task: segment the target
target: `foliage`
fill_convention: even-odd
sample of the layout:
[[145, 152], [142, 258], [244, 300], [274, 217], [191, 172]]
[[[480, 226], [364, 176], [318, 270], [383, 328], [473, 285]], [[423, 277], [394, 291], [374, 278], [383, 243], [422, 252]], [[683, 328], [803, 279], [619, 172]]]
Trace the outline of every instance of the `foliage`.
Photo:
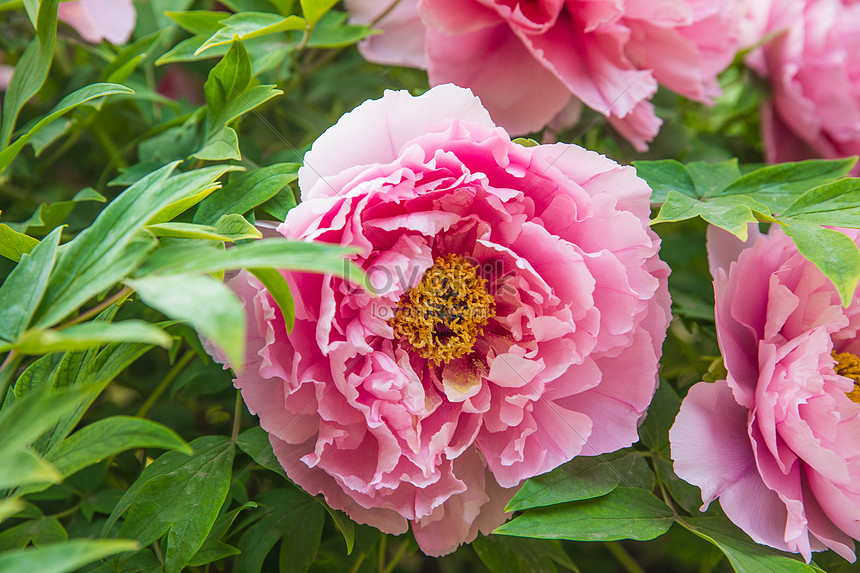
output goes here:
[[[0, 1], [0, 42], [5, 63], [16, 63], [16, 72], [5, 93], [0, 121], [0, 274], [0, 350], [6, 355], [0, 367], [0, 571], [361, 571], [645, 571], [821, 571], [817, 566], [755, 544], [713, 505], [702, 515], [700, 492], [673, 474], [667, 435], [686, 388], [695, 381], [718, 379], [722, 368], [714, 332], [712, 289], [704, 255], [704, 220], [745, 238], [749, 224], [779, 224], [849, 301], [860, 279], [860, 253], [854, 243], [826, 226], [860, 227], [860, 182], [845, 177], [854, 159], [762, 166], [756, 130], [757, 106], [765, 95], [738, 64], [723, 75], [724, 96], [712, 110], [661, 92], [655, 101], [666, 126], [647, 155], [637, 155], [595, 115], [566, 131], [534, 135], [579, 143], [633, 165], [654, 190], [655, 229], [663, 238], [663, 256], [674, 270], [670, 282], [675, 316], [664, 351], [661, 386], [640, 429], [641, 443], [610, 455], [579, 458], [527, 482], [508, 504], [515, 517], [492, 534], [440, 560], [423, 558], [409, 534], [396, 538], [356, 523], [290, 484], [263, 433], [230, 383], [231, 377], [202, 349], [201, 336], [235, 364], [245, 355], [244, 310], [221, 278], [245, 267], [277, 297], [289, 330], [294, 316], [289, 286], [277, 269], [330, 273], [363, 282], [361, 272], [343, 259], [351, 250], [260, 235], [257, 219], [282, 219], [295, 204], [297, 171], [307, 146], [343, 113], [388, 87], [424, 91], [427, 77], [416, 71], [365, 64], [354, 46], [374, 30], [352, 24], [332, 0], [139, 1], [136, 34], [125, 47], [85, 44], [56, 19], [58, 0]], [[826, 553], [819, 559], [839, 570], [838, 559]]]

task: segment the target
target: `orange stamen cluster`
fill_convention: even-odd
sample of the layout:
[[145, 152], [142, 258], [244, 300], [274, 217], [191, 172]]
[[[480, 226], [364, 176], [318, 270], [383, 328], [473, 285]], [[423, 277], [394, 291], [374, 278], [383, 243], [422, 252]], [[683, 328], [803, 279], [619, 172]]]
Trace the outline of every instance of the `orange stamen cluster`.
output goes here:
[[419, 284], [402, 295], [397, 310], [389, 321], [396, 335], [408, 342], [419, 355], [436, 363], [451, 361], [470, 352], [488, 319], [495, 315], [494, 299], [487, 291], [486, 281], [478, 275], [475, 267], [460, 256], [454, 254], [437, 258], [434, 265], [425, 272]]
[[856, 403], [860, 404], [860, 358], [853, 354], [848, 352], [838, 353], [834, 351], [831, 355], [836, 362], [834, 369], [837, 374], [854, 380], [854, 387], [852, 391], [847, 394], [850, 399]]

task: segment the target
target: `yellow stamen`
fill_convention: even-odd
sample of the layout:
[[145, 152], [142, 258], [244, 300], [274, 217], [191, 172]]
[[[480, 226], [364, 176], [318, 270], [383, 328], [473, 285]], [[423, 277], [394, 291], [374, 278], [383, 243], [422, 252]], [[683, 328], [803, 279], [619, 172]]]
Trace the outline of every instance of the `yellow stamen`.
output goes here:
[[402, 295], [397, 309], [390, 322], [396, 336], [402, 337], [422, 357], [433, 360], [437, 364], [458, 358], [470, 352], [488, 319], [495, 315], [494, 299], [487, 291], [485, 280], [477, 275], [476, 268], [460, 256], [454, 254], [437, 258], [434, 265], [426, 271], [419, 284]]
[[850, 399], [856, 403], [860, 404], [860, 358], [853, 354], [848, 352], [840, 353], [833, 351], [832, 356], [836, 363], [833, 367], [837, 374], [854, 380], [854, 387], [852, 391], [847, 394]]

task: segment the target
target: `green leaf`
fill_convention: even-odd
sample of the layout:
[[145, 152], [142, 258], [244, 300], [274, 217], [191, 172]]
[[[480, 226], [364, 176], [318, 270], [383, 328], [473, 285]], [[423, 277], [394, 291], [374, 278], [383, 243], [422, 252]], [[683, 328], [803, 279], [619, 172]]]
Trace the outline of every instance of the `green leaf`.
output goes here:
[[231, 43], [237, 35], [240, 40], [248, 40], [270, 34], [287, 31], [304, 30], [308, 24], [304, 19], [294, 15], [283, 17], [275, 14], [263, 12], [241, 12], [233, 15], [221, 21], [223, 27], [216, 32], [197, 50], [196, 54], [200, 54], [212, 47]]
[[[701, 492], [698, 487], [692, 485], [678, 477], [674, 472], [673, 461], [668, 456], [668, 451], [664, 455], [668, 457], [656, 456], [654, 459], [654, 465], [661, 481], [669, 491], [675, 501], [685, 510], [693, 515], [697, 515], [701, 514], [700, 509], [703, 503]], [[715, 506], [712, 506], [710, 511], [713, 511]]]
[[237, 446], [252, 458], [253, 462], [280, 475], [286, 479], [287, 477], [286, 473], [274, 454], [267, 432], [258, 425], [239, 434], [237, 441]]
[[677, 521], [688, 530], [718, 547], [726, 556], [737, 573], [758, 573], [764, 571], [771, 573], [824, 573], [821, 569], [810, 565], [772, 549], [755, 543], [743, 532], [723, 517], [710, 517], [684, 518]]
[[666, 202], [670, 190], [695, 199], [700, 197], [691, 178], [684, 165], [675, 160], [659, 160], [657, 161], [633, 161], [633, 165], [636, 169], [637, 175], [646, 181], [652, 189], [651, 202], [656, 203]]
[[792, 238], [800, 253], [811, 262], [815, 264], [837, 289], [845, 307], [849, 306], [860, 279], [860, 251], [854, 241], [841, 232], [814, 224], [790, 219], [782, 228]]
[[[186, 196], [184, 196], [160, 209], [147, 221], [147, 225], [154, 225], [170, 221], [205, 199], [212, 193], [220, 188], [221, 184], [217, 180], [207, 185], [200, 187], [198, 191]], [[205, 169], [214, 169], [219, 172], [218, 178], [226, 172], [240, 171], [244, 169], [240, 166], [222, 165], [209, 167]]]
[[247, 52], [240, 39], [234, 39], [227, 53], [210, 72], [204, 86], [204, 93], [208, 107], [207, 118], [208, 131], [212, 132], [216, 128], [226, 123], [228, 119], [220, 119], [229, 103], [245, 92], [252, 82], [251, 63]]
[[164, 14], [191, 34], [205, 34], [208, 36], [214, 33], [222, 27], [221, 22], [230, 16], [230, 12], [199, 10], [191, 11], [168, 11]]
[[259, 504], [266, 508], [263, 517], [247, 529], [236, 544], [242, 553], [235, 561], [233, 571], [237, 573], [255, 573], [261, 571], [264, 560], [276, 543], [283, 538], [282, 544], [287, 544], [290, 557], [290, 571], [306, 571], [317, 552], [324, 523], [324, 510], [314, 499], [295, 488], [271, 490], [258, 498]]
[[190, 223], [164, 223], [147, 226], [147, 230], [159, 237], [170, 237], [212, 240], [233, 242], [237, 240], [262, 238], [262, 234], [242, 216], [237, 214], [225, 215], [213, 226]]
[[57, 519], [52, 517], [47, 518], [39, 516], [9, 528], [0, 533], [0, 551], [23, 548], [31, 544], [38, 546], [65, 541], [69, 538], [66, 531]]
[[559, 542], [555, 540], [532, 539], [504, 536], [491, 535], [487, 536], [478, 536], [472, 544], [473, 549], [484, 564], [493, 573], [553, 573], [557, 571], [556, 565], [560, 565], [564, 568], [578, 573], [579, 570], [564, 550]]
[[156, 274], [213, 273], [242, 268], [274, 268], [306, 272], [329, 273], [362, 286], [367, 285], [364, 273], [352, 262], [341, 258], [355, 252], [356, 249], [320, 243], [312, 243], [274, 238], [263, 239], [224, 250], [205, 244], [169, 246], [158, 250], [142, 265], [137, 274], [141, 276]]
[[[151, 348], [151, 345], [136, 343], [120, 343], [109, 345], [96, 353], [94, 359], [83, 362], [79, 370], [79, 375], [72, 383], [72, 387], [81, 387], [82, 393], [80, 399], [72, 410], [62, 415], [53, 431], [48, 435], [44, 447], [44, 451], [49, 451], [54, 447], [76, 427], [89, 407], [116, 376]], [[63, 362], [61, 362], [57, 372], [56, 383], [61, 383]]]
[[278, 271], [274, 269], [251, 268], [253, 269], [248, 269], [251, 274], [260, 281], [272, 297], [282, 313], [287, 333], [291, 333], [295, 322], [295, 311], [294, 300], [290, 291], [290, 287], [283, 275]]
[[152, 276], [126, 281], [139, 295], [143, 302], [176, 320], [187, 321], [203, 336], [212, 340], [225, 354], [234, 370], [240, 370], [244, 364], [245, 330], [245, 316], [240, 302], [226, 285], [208, 276], [188, 274], [177, 274], [168, 276]]
[[8, 276], [0, 288], [0, 307], [3, 311], [0, 315], [0, 337], [13, 342], [29, 325], [42, 300], [57, 257], [58, 246], [62, 230], [58, 228], [36, 245], [30, 253], [22, 256], [20, 261]]
[[26, 507], [26, 503], [17, 498], [7, 498], [0, 500], [0, 524], [5, 519], [18, 513]]
[[540, 144], [539, 142], [531, 138], [521, 137], [512, 139], [512, 142], [527, 148], [532, 147], [539, 146]]
[[0, 255], [18, 263], [22, 255], [30, 253], [39, 242], [38, 240], [25, 234], [17, 232], [5, 224], [0, 224]]
[[176, 166], [174, 162], [146, 176], [123, 192], [102, 211], [95, 222], [63, 247], [36, 316], [36, 325], [44, 327], [51, 326], [75, 310], [88, 299], [116, 284], [131, 272], [155, 245], [151, 236], [140, 235], [144, 226], [162, 209], [183, 199], [191, 197], [212, 186], [214, 180], [232, 167], [226, 166], [213, 166], [169, 177]]
[[702, 161], [692, 162], [686, 165], [686, 169], [692, 180], [699, 198], [707, 198], [718, 194], [741, 177], [741, 172], [739, 168], [737, 157], [718, 163], [710, 163]]
[[324, 15], [337, 4], [337, 0], [301, 0], [302, 11], [305, 19], [310, 26], [314, 26], [320, 19]]
[[670, 191], [666, 200], [663, 204], [657, 217], [652, 220], [652, 224], [680, 221], [696, 217], [700, 217], [705, 220], [734, 234], [746, 242], [748, 223], [754, 223], [760, 220], [773, 221], [770, 211], [767, 206], [746, 195], [717, 196], [706, 200], [697, 200], [677, 192]]
[[745, 174], [721, 192], [720, 196], [744, 194], [768, 205], [773, 212], [778, 212], [786, 208], [800, 195], [814, 187], [832, 182], [848, 174], [856, 162], [856, 157], [836, 160], [810, 160], [792, 163], [783, 163], [767, 166]]
[[286, 186], [274, 196], [260, 206], [263, 211], [278, 221], [284, 221], [290, 210], [296, 206], [296, 200], [292, 188]]
[[238, 134], [230, 127], [224, 126], [208, 138], [204, 144], [203, 148], [193, 154], [192, 157], [200, 160], [209, 161], [236, 160], [241, 160], [241, 153], [239, 147]]
[[227, 123], [260, 105], [269, 99], [283, 93], [272, 85], [254, 85], [256, 82], [252, 76], [252, 66], [250, 57], [242, 41], [235, 36], [227, 53], [211, 71], [204, 85], [204, 92], [207, 104], [207, 140], [211, 138]]
[[121, 539], [101, 539], [99, 540], [76, 540], [0, 553], [0, 571], [16, 572], [63, 573], [74, 571], [87, 564], [114, 554], [138, 549], [139, 545], [133, 541]]
[[270, 99], [283, 94], [282, 90], [276, 89], [274, 85], [257, 85], [240, 94], [229, 101], [215, 123], [216, 126], [221, 122], [226, 123], [254, 109]]
[[42, 203], [29, 219], [21, 223], [8, 223], [13, 230], [34, 235], [47, 234], [61, 224], [72, 211], [78, 203], [86, 201], [107, 202], [103, 196], [91, 188], [85, 188], [78, 192], [71, 200]]
[[348, 14], [341, 12], [329, 11], [316, 24], [311, 31], [307, 46], [314, 48], [332, 48], [343, 47], [355, 44], [362, 40], [380, 32], [367, 26], [347, 24]]
[[62, 475], [50, 464], [33, 452], [27, 449], [14, 449], [2, 448], [0, 452], [0, 490], [7, 488], [12, 488], [22, 485], [46, 482], [55, 483], [61, 481]]
[[640, 427], [639, 432], [642, 443], [653, 450], [664, 451], [669, 447], [668, 431], [673, 424], [680, 407], [680, 400], [676, 392], [666, 380], [661, 379], [653, 399], [648, 409], [647, 417]]
[[119, 502], [112, 516], [130, 507], [120, 531], [120, 535], [135, 538], [145, 547], [167, 534], [165, 573], [177, 573], [183, 569], [202, 546], [214, 524], [229, 489], [234, 447], [228, 438], [219, 436], [206, 436], [195, 440], [190, 444], [195, 453], [192, 457], [176, 452], [168, 452], [148, 466]]
[[638, 487], [654, 489], [654, 477], [641, 453], [628, 450], [597, 456], [579, 456], [552, 471], [527, 480], [507, 505], [506, 512], [558, 504], [603, 496], [615, 490], [619, 485], [627, 488]]
[[860, 178], [847, 178], [811, 189], [799, 197], [785, 210], [781, 217], [807, 221], [821, 225], [835, 226], [853, 228], [860, 228]]
[[653, 539], [665, 533], [672, 524], [673, 511], [649, 491], [636, 488], [618, 487], [609, 494], [597, 498], [529, 510], [520, 516], [496, 529], [494, 533], [508, 535], [549, 539], [565, 539], [579, 541], [609, 541], [622, 539], [647, 540]]
[[346, 545], [347, 555], [351, 554], [355, 545], [355, 522], [350, 519], [345, 513], [331, 508], [320, 498], [315, 498], [324, 508], [333, 520], [336, 526], [341, 533], [344, 539]]
[[116, 342], [136, 342], [169, 348], [173, 342], [172, 338], [161, 329], [144, 321], [132, 319], [115, 323], [96, 321], [79, 324], [61, 330], [47, 329], [26, 331], [19, 337], [14, 346], [17, 352], [23, 354], [40, 354], [68, 350], [82, 350]]
[[240, 512], [246, 509], [253, 509], [258, 507], [255, 502], [247, 502], [241, 506], [219, 516], [216, 520], [205, 542], [189, 563], [189, 566], [202, 566], [226, 557], [241, 553], [238, 549], [221, 541]]
[[0, 149], [6, 148], [10, 140], [21, 109], [33, 96], [37, 94], [46, 80], [53, 56], [56, 34], [58, 0], [44, 0], [40, 2], [36, 24], [37, 33], [20, 58], [4, 95], [2, 119], [0, 126]]
[[105, 66], [101, 74], [102, 81], [113, 83], [124, 82], [131, 74], [151, 53], [156, 51], [160, 40], [169, 33], [167, 29], [160, 29], [137, 40], [121, 48], [114, 58]]
[[0, 433], [3, 437], [3, 447], [10, 450], [25, 447], [56, 425], [62, 416], [73, 410], [84, 398], [88, 386], [77, 387], [52, 391], [33, 392], [15, 401], [10, 405], [4, 406], [0, 413]]
[[165, 65], [171, 63], [196, 61], [223, 56], [229, 49], [227, 45], [222, 45], [209, 48], [203, 53], [198, 53], [200, 48], [211, 34], [201, 34], [183, 40], [157, 59], [155, 63], [159, 66]]
[[134, 94], [133, 90], [121, 85], [105, 83], [97, 83], [80, 89], [70, 94], [64, 98], [43, 118], [11, 144], [0, 152], [0, 173], [6, 168], [29, 140], [37, 133], [65, 114], [81, 104], [96, 98], [114, 94]]
[[174, 450], [190, 455], [193, 451], [174, 431], [160, 424], [145, 419], [123, 416], [115, 416], [101, 419], [84, 427], [59, 443], [48, 455], [48, 459], [63, 477], [67, 477], [84, 468], [96, 463], [101, 459], [129, 449], [144, 448], [158, 448]]
[[259, 168], [246, 174], [232, 177], [224, 187], [214, 192], [199, 205], [193, 219], [195, 223], [212, 225], [224, 214], [243, 214], [272, 198], [282, 189], [297, 179], [300, 165], [292, 163], [280, 163], [273, 165]]

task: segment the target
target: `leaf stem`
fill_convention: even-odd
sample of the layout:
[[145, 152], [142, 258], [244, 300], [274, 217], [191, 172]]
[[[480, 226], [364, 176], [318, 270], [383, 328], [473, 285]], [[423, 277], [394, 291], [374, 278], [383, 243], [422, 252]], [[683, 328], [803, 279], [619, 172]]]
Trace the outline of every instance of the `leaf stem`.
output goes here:
[[391, 560], [386, 566], [382, 572], [383, 573], [392, 573], [394, 569], [405, 554], [409, 546], [409, 541], [407, 537], [400, 545]]
[[22, 356], [13, 350], [11, 350], [7, 355], [0, 367], [0, 396], [5, 395], [8, 386], [15, 372], [16, 372]]
[[145, 418], [148, 412], [184, 368], [192, 361], [195, 356], [194, 350], [189, 350], [178, 360], [177, 360], [158, 385], [148, 397], [144, 403], [135, 414], [135, 417]]
[[383, 534], [380, 539], [379, 543], [378, 554], [378, 573], [382, 573], [386, 570], [385, 564], [385, 560], [387, 545], [387, 535]]
[[68, 327], [85, 321], [101, 312], [112, 305], [130, 296], [133, 291], [130, 287], [124, 286], [121, 290], [97, 305], [59, 326], [57, 329], [61, 330]]
[[350, 570], [350, 573], [357, 573], [359, 570], [366, 556], [366, 554], [365, 553], [361, 553], [358, 557]]
[[619, 541], [612, 541], [610, 542], [605, 542], [604, 545], [628, 573], [645, 573], [644, 569], [639, 565], [627, 551]]
[[231, 441], [234, 445], [237, 441], [241, 420], [243, 400], [241, 396], [241, 392], [237, 389], [234, 410], [233, 426], [232, 428]]

